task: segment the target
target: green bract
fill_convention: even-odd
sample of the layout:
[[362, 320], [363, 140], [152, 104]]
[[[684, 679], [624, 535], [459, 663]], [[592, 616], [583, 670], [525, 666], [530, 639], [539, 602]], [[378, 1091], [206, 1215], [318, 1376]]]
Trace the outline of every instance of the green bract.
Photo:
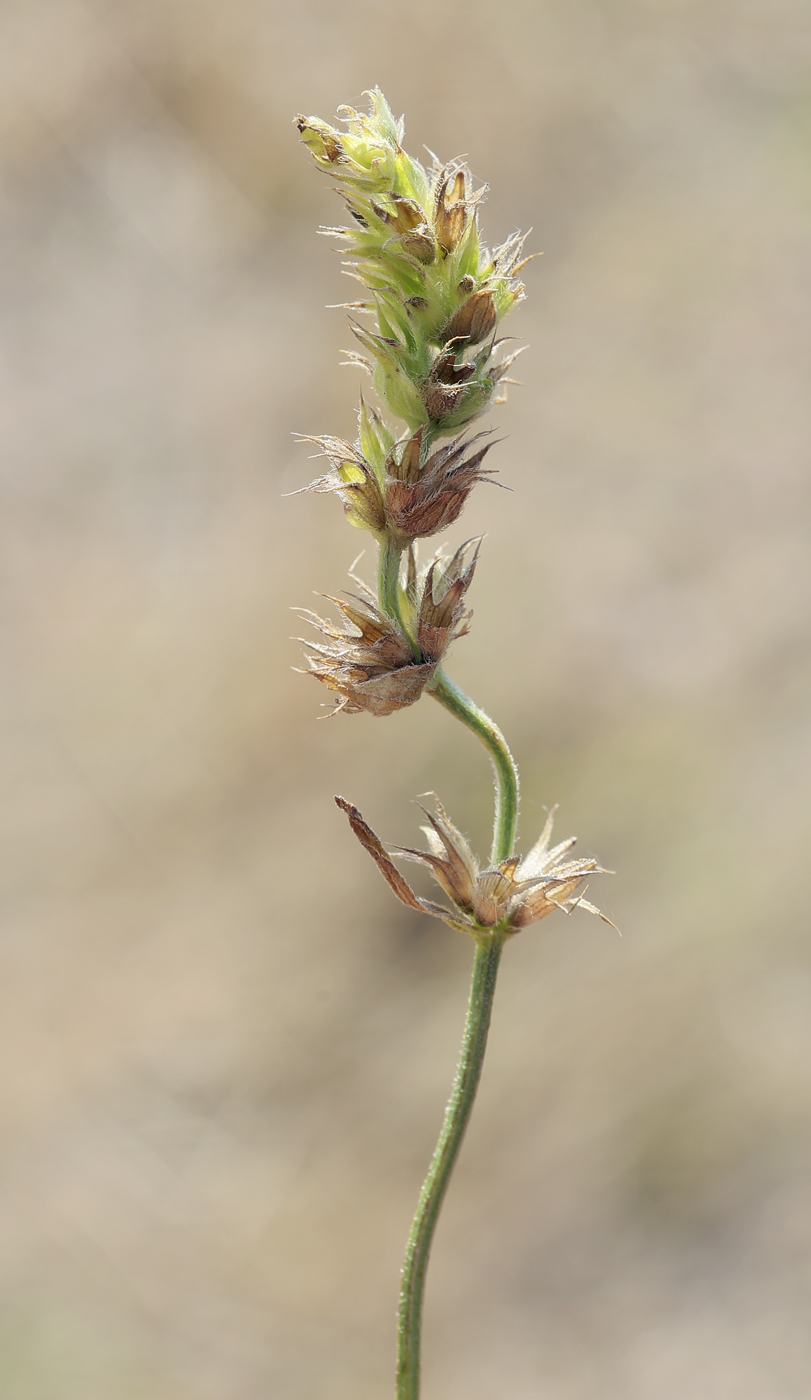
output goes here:
[[473, 190], [470, 172], [462, 162], [434, 163], [428, 172], [402, 149], [403, 121], [396, 121], [379, 88], [371, 91], [368, 116], [346, 107], [339, 109], [347, 131], [339, 131], [316, 117], [298, 117], [297, 126], [318, 167], [335, 180], [351, 218], [349, 226], [321, 230], [343, 240], [350, 273], [370, 294], [347, 309], [375, 316], [375, 328], [352, 324], [364, 352], [351, 357], [370, 372], [376, 392], [396, 416], [404, 420], [410, 433], [424, 426], [430, 438], [460, 430], [486, 410], [513, 358], [493, 360], [498, 324], [525, 291], [519, 279], [523, 239], [517, 233], [491, 253], [480, 241], [476, 211], [486, 189]]

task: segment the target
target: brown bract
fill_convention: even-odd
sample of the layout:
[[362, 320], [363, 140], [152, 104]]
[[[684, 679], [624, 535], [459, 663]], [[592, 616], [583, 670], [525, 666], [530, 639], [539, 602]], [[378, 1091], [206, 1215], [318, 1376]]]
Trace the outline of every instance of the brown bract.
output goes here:
[[375, 604], [362, 598], [352, 597], [347, 601], [324, 595], [340, 609], [350, 627], [337, 627], [309, 610], [301, 610], [306, 619], [327, 639], [323, 643], [307, 642], [310, 673], [341, 696], [333, 712], [359, 713], [363, 710], [381, 717], [414, 704], [435, 672], [436, 661], [426, 662], [415, 660], [409, 641]]
[[367, 587], [357, 580], [368, 596], [347, 595], [346, 600], [323, 595], [340, 609], [347, 625], [337, 626], [307, 608], [299, 611], [325, 640], [318, 642], [304, 641], [311, 674], [341, 696], [332, 713], [365, 711], [381, 717], [415, 703], [431, 681], [451, 642], [467, 633], [471, 614], [465, 609], [464, 599], [475, 569], [480, 541], [472, 539], [461, 546], [449, 560], [437, 556], [418, 580], [412, 553], [409, 560], [409, 578], [406, 599], [411, 605], [411, 616], [407, 623], [416, 639], [419, 655], [394, 621], [381, 611]]
[[438, 448], [420, 465], [422, 434], [421, 428], [402, 450], [393, 448], [386, 460], [385, 510], [390, 529], [404, 542], [417, 538], [429, 537], [445, 529], [458, 518], [472, 489], [478, 482], [489, 479], [490, 472], [482, 467], [482, 463], [493, 442], [486, 442], [468, 455], [469, 449], [487, 435], [483, 432], [470, 439], [461, 436]]
[[475, 570], [481, 539], [468, 541], [458, 549], [449, 561], [438, 558], [431, 563], [424, 577], [420, 599], [417, 630], [417, 641], [424, 659], [438, 663], [444, 655], [451, 641], [467, 634], [472, 613], [465, 610], [464, 599]]
[[388, 528], [403, 548], [415, 539], [429, 537], [445, 529], [457, 520], [473, 487], [479, 482], [490, 480], [492, 473], [481, 464], [494, 442], [488, 441], [469, 451], [488, 434], [482, 432], [470, 439], [462, 435], [439, 447], [421, 463], [423, 430], [419, 429], [410, 439], [395, 445], [387, 455], [382, 472], [384, 483], [382, 487], [373, 468], [364, 458], [359, 448], [334, 437], [302, 437], [318, 446], [331, 463], [331, 471], [313, 481], [304, 490], [337, 494], [350, 521], [380, 536]]
[[494, 867], [481, 869], [466, 840], [450, 821], [438, 799], [434, 797], [436, 816], [422, 808], [429, 824], [423, 828], [429, 848], [428, 852], [394, 846], [392, 854], [427, 866], [452, 904], [452, 909], [419, 898], [400, 874], [377, 837], [354, 806], [338, 796], [335, 803], [346, 813], [355, 834], [375, 861], [398, 899], [480, 939], [492, 934], [509, 935], [559, 909], [568, 914], [580, 906], [611, 924], [606, 915], [576, 892], [588, 874], [605, 873], [593, 858], [570, 861], [563, 859], [577, 839], [572, 836], [549, 850], [554, 811], [550, 814], [541, 836], [526, 858], [514, 854]]

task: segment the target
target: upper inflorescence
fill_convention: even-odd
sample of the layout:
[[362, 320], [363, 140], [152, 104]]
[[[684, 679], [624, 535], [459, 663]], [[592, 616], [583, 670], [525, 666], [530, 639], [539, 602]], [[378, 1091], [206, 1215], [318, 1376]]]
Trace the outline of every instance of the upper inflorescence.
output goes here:
[[[485, 188], [474, 189], [471, 173], [462, 159], [425, 167], [403, 150], [403, 120], [396, 121], [379, 88], [371, 91], [369, 114], [341, 107], [342, 131], [315, 117], [298, 117], [296, 125], [316, 164], [334, 183], [350, 217], [347, 226], [321, 230], [342, 240], [349, 274], [364, 286], [364, 298], [347, 304], [361, 350], [346, 353], [366, 370], [383, 405], [406, 425], [398, 432], [361, 399], [355, 443], [332, 436], [307, 436], [330, 466], [305, 489], [336, 494], [351, 524], [371, 532], [391, 566], [382, 569], [380, 597], [339, 603], [346, 625], [339, 627], [310, 614], [322, 640], [310, 645], [310, 672], [339, 695], [337, 709], [385, 714], [413, 703], [432, 682], [444, 648], [467, 629], [456, 614], [427, 638], [425, 614], [434, 606], [431, 589], [447, 587], [458, 613], [474, 567], [460, 562], [454, 583], [437, 563], [416, 597], [414, 543], [446, 529], [458, 519], [473, 488], [494, 475], [485, 460], [493, 442], [487, 432], [470, 432], [470, 426], [490, 406], [518, 353], [499, 356], [498, 328], [503, 318], [525, 293], [520, 278], [523, 238], [517, 233], [491, 252], [479, 239], [478, 212]], [[410, 579], [399, 579], [399, 556], [407, 552]], [[374, 318], [371, 326], [357, 321], [362, 314]]]

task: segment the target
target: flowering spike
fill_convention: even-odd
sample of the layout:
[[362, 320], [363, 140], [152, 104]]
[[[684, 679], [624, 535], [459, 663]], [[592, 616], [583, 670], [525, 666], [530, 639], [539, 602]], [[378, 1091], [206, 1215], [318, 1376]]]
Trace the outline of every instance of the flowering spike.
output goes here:
[[[347, 269], [373, 293], [379, 330], [359, 335], [373, 363], [375, 388], [392, 412], [405, 420], [412, 434], [421, 424], [430, 422], [434, 432], [453, 432], [474, 419], [494, 400], [498, 376], [468, 351], [488, 340], [505, 314], [524, 294], [518, 276], [522, 239], [515, 234], [492, 253], [480, 244], [476, 217], [485, 188], [473, 192], [470, 172], [461, 160], [443, 166], [436, 162], [430, 174], [403, 150], [403, 121], [396, 121], [379, 88], [371, 90], [368, 116], [348, 107], [340, 109], [344, 132], [315, 117], [299, 117], [296, 125], [318, 168], [332, 178], [351, 216], [347, 228], [324, 230], [343, 239], [350, 261]], [[443, 348], [453, 344], [450, 366]]]

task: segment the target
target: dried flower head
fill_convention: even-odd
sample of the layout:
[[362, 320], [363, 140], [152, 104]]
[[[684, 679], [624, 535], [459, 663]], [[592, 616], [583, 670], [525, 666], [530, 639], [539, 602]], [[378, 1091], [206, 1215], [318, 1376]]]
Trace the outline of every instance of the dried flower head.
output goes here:
[[438, 665], [453, 640], [466, 634], [471, 614], [465, 610], [464, 599], [475, 569], [479, 541], [468, 541], [447, 561], [438, 556], [419, 577], [412, 556], [409, 560], [410, 575], [403, 599], [408, 636], [379, 608], [370, 590], [359, 580], [355, 580], [365, 596], [347, 595], [346, 600], [324, 595], [342, 612], [345, 624], [339, 627], [306, 608], [299, 611], [325, 640], [318, 642], [303, 639], [311, 674], [341, 697], [331, 713], [364, 711], [382, 717], [415, 703], [432, 680]]
[[471, 540], [462, 545], [448, 561], [439, 552], [414, 586], [416, 566], [413, 550], [409, 556], [410, 581], [405, 598], [413, 597], [418, 647], [423, 657], [436, 663], [442, 659], [451, 642], [467, 634], [472, 613], [465, 610], [465, 596], [473, 577], [478, 557], [480, 540]]
[[332, 469], [303, 489], [339, 495], [350, 523], [380, 536], [387, 530], [402, 548], [415, 539], [427, 538], [445, 529], [457, 520], [475, 484], [491, 479], [491, 474], [482, 464], [493, 441], [469, 450], [485, 436], [483, 432], [470, 439], [462, 435], [426, 454], [423, 430], [395, 444], [380, 419], [361, 403], [359, 441], [353, 446], [332, 436], [302, 438], [315, 444], [329, 461]]
[[593, 859], [563, 860], [577, 839], [572, 836], [549, 850], [555, 808], [550, 814], [538, 842], [525, 858], [514, 854], [494, 867], [481, 869], [465, 838], [449, 820], [438, 798], [434, 797], [436, 816], [422, 808], [429, 824], [423, 828], [429, 847], [428, 852], [394, 846], [391, 853], [426, 866], [453, 905], [453, 910], [417, 896], [391, 861], [388, 853], [355, 806], [339, 796], [334, 800], [345, 813], [356, 836], [375, 861], [394, 893], [405, 904], [441, 919], [450, 926], [482, 939], [495, 933], [509, 935], [559, 909], [568, 914], [580, 906], [611, 924], [609, 918], [577, 892], [588, 874], [607, 873]]
[[488, 481], [492, 473], [481, 465], [494, 442], [488, 441], [470, 451], [488, 435], [483, 432], [470, 439], [461, 435], [425, 455], [422, 429], [390, 450], [384, 463], [386, 512], [389, 528], [398, 541], [406, 544], [413, 539], [431, 537], [457, 520], [472, 489], [479, 481]]
[[303, 616], [327, 641], [320, 643], [306, 641], [310, 671], [317, 679], [339, 694], [340, 698], [333, 712], [357, 713], [364, 711], [380, 716], [388, 715], [415, 702], [434, 673], [435, 664], [416, 659], [409, 641], [389, 618], [370, 600], [353, 596], [347, 601], [325, 595], [343, 614], [348, 626], [338, 627], [308, 610], [302, 610]]

